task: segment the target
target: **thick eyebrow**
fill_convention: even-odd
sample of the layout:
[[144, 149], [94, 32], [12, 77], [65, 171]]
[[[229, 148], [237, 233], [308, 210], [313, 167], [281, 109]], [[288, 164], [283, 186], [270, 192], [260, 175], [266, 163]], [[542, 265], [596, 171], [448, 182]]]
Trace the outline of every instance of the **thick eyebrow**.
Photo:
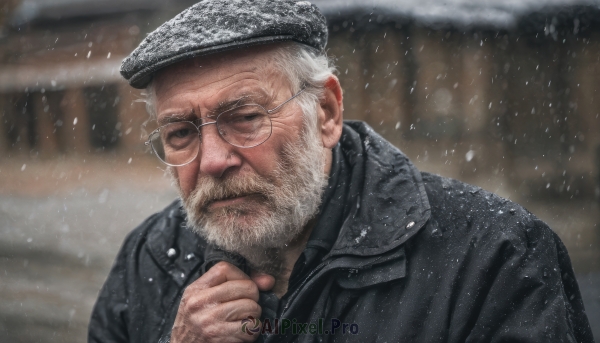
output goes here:
[[158, 125], [160, 126], [168, 124], [168, 123], [184, 121], [193, 121], [197, 119], [198, 119], [194, 111], [190, 110], [189, 112], [177, 113], [171, 113], [160, 117], [157, 121]]
[[[242, 105], [251, 104], [257, 104], [265, 106], [272, 101], [272, 96], [268, 96], [265, 92], [257, 90], [258, 91], [252, 91], [246, 92], [239, 96], [222, 101], [213, 109], [209, 111], [208, 117], [215, 116], [223, 112]], [[161, 115], [157, 122], [159, 126], [165, 125], [172, 122], [189, 121], [194, 121], [199, 119], [194, 110], [187, 111], [189, 112], [169, 113]]]
[[230, 99], [222, 101], [213, 109], [209, 113], [212, 115], [216, 115], [226, 111], [242, 105], [253, 104], [258, 104], [264, 106], [269, 102], [271, 97], [267, 96], [264, 92], [260, 91], [253, 91], [242, 94], [243, 95]]

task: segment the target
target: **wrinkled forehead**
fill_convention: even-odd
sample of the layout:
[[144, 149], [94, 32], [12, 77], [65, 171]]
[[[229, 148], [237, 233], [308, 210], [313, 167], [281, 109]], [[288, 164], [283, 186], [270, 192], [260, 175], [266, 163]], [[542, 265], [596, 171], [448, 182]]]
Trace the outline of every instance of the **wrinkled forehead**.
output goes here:
[[176, 116], [183, 114], [201, 117], [213, 114], [230, 105], [243, 101], [252, 102], [267, 107], [274, 103], [282, 101], [291, 95], [292, 88], [289, 77], [274, 59], [274, 52], [277, 46], [269, 47], [242, 49], [232, 52], [222, 53], [186, 60], [168, 67], [160, 71], [153, 80], [152, 87], [155, 114], [158, 120], [163, 120], [167, 117]]
[[255, 80], [267, 87], [271, 85], [275, 87], [280, 87], [289, 83], [284, 73], [274, 60], [274, 53], [278, 46], [275, 44], [271, 46], [252, 47], [189, 59], [160, 70], [155, 76], [153, 83], [154, 91], [158, 94], [180, 85], [195, 83], [200, 87], [213, 85], [218, 88], [218, 85], [226, 86], [227, 84], [246, 79]]

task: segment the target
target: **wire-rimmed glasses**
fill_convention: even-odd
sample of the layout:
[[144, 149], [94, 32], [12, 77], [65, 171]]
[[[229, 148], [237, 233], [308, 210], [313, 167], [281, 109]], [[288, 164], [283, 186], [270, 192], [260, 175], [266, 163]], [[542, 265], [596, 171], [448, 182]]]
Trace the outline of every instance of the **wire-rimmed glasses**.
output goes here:
[[215, 124], [220, 137], [233, 146], [244, 148], [252, 148], [264, 143], [272, 134], [272, 124], [270, 116], [303, 92], [306, 88], [304, 87], [290, 98], [271, 110], [266, 110], [263, 106], [256, 104], [245, 104], [225, 111], [215, 116], [206, 117], [200, 119], [215, 118], [213, 121], [197, 124], [191, 121], [174, 121], [161, 126], [150, 134], [145, 144], [151, 147], [153, 153], [165, 164], [176, 167], [191, 163], [198, 155], [201, 142], [200, 127]]

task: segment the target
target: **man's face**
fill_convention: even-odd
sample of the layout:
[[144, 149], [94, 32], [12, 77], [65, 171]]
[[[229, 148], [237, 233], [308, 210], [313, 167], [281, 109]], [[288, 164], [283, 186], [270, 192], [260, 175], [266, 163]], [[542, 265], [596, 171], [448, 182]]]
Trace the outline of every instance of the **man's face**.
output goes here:
[[[322, 190], [326, 183], [324, 152], [316, 125], [306, 126], [303, 121], [303, 114], [298, 102], [294, 100], [272, 115], [272, 136], [261, 145], [251, 148], [240, 148], [229, 144], [219, 136], [216, 125], [208, 125], [201, 128], [201, 145], [198, 157], [190, 164], [172, 169], [188, 214], [188, 224], [210, 241], [228, 250], [240, 252], [247, 247], [279, 247], [291, 241], [318, 209]], [[169, 68], [158, 74], [154, 80], [158, 121], [163, 122], [172, 116], [190, 115], [190, 120], [215, 114], [214, 110], [223, 105], [247, 97], [267, 109], [272, 109], [294, 95], [286, 79], [272, 64], [268, 57], [269, 47], [225, 54], [184, 62]]]

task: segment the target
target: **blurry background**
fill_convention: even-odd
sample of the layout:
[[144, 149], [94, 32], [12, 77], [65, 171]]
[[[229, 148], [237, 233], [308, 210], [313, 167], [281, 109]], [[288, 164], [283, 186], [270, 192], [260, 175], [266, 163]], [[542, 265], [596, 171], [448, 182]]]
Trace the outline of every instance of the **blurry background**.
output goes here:
[[[550, 224], [563, 240], [570, 252], [596, 339], [600, 342], [600, 123], [600, 4], [596, 1], [556, 0], [436, 0], [324, 1], [314, 1], [328, 17], [330, 29], [329, 53], [334, 56], [345, 93], [345, 118], [364, 120], [406, 153], [420, 169], [463, 180], [518, 202]], [[159, 210], [176, 197], [160, 165], [144, 150], [142, 126], [148, 117], [139, 91], [127, 86], [118, 73], [121, 60], [154, 28], [194, 2], [186, 0], [0, 0], [0, 342], [85, 342], [86, 328], [93, 303], [125, 235], [148, 215]]]

